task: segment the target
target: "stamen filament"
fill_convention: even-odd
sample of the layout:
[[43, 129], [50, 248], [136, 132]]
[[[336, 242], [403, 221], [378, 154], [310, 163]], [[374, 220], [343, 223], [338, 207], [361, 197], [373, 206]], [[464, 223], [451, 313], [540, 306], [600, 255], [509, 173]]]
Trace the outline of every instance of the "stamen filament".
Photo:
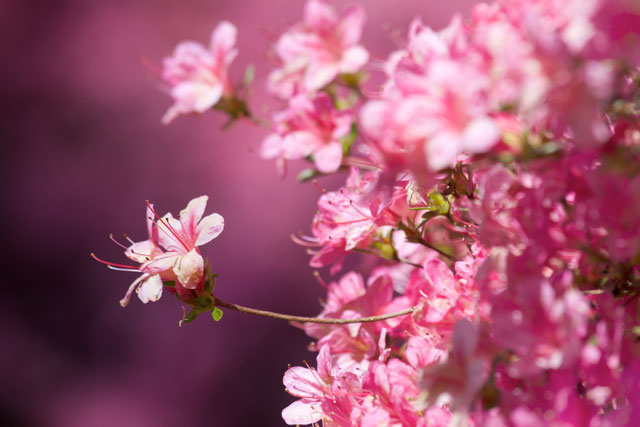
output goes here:
[[189, 251], [189, 247], [182, 241], [175, 230], [165, 221], [159, 216], [153, 208], [148, 200], [146, 202], [148, 207], [153, 213], [156, 217], [158, 221], [162, 223], [178, 241], [187, 251]]
[[126, 269], [129, 269], [138, 270], [138, 267], [120, 264], [110, 262], [103, 260], [99, 258], [93, 253], [89, 254], [97, 261], [104, 264], [108, 266], [118, 267]]

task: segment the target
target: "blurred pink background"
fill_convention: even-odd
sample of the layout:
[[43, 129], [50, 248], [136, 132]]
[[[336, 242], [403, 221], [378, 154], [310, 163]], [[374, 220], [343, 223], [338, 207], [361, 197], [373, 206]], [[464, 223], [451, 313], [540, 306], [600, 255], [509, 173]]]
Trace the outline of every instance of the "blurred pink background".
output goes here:
[[[227, 310], [219, 325], [203, 315], [192, 324], [177, 328], [182, 313], [179, 302], [167, 293], [158, 303], [144, 305], [135, 298], [125, 310], [117, 304], [135, 275], [110, 271], [89, 257], [90, 251], [114, 262], [126, 261], [120, 249], [108, 240], [108, 233], [128, 233], [135, 241], [146, 238], [144, 200], [152, 200], [160, 212], [179, 212], [193, 196], [210, 195], [208, 211], [223, 214], [227, 227], [220, 237], [202, 249], [220, 275], [216, 294], [231, 302], [293, 314], [312, 315], [320, 311], [319, 299], [325, 293], [312, 276], [305, 250], [290, 241], [290, 233], [308, 231], [319, 193], [311, 184], [298, 184], [294, 178], [303, 165], [292, 163], [290, 176], [281, 181], [272, 162], [261, 160], [256, 153], [265, 131], [240, 122], [226, 132], [218, 131], [225, 118], [212, 112], [199, 119], [182, 117], [164, 128], [159, 119], [172, 101], [158, 89], [141, 58], [159, 64], [180, 40], [189, 39], [207, 43], [212, 29], [223, 18], [238, 25], [240, 55], [231, 69], [238, 81], [249, 63], [258, 68], [251, 108], [266, 118], [276, 103], [266, 97], [262, 88], [270, 66], [269, 43], [301, 17], [303, 0], [174, 1], [160, 0], [106, 1], [64, 0], [53, 2], [6, 0], [0, 3], [1, 48], [3, 61], [0, 172], [3, 207], [3, 294], [0, 300], [0, 426], [214, 426], [284, 425], [279, 412], [294, 399], [285, 392], [280, 379], [289, 364], [315, 363], [315, 355], [305, 349], [310, 340], [300, 331], [280, 321], [252, 317]], [[400, 44], [411, 18], [418, 16], [439, 30], [456, 10], [468, 16], [471, 1], [362, 0], [368, 14], [363, 42], [379, 60]], [[329, 190], [340, 183], [340, 178], [321, 182]]]

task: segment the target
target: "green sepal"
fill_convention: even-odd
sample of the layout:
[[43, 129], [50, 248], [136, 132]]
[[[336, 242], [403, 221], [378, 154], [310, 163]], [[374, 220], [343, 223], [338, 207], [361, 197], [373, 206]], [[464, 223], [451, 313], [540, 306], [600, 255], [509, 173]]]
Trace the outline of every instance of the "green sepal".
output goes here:
[[199, 314], [200, 313], [196, 310], [192, 310], [184, 316], [182, 320], [182, 322], [186, 323], [190, 323], [194, 321]]
[[171, 280], [167, 280], [162, 282], [165, 287], [174, 288], [176, 287], [175, 281]]
[[348, 156], [355, 141], [358, 135], [358, 130], [357, 123], [353, 122], [349, 133], [341, 138], [340, 137], [340, 142], [342, 146], [344, 156]]
[[217, 322], [221, 320], [223, 316], [223, 311], [217, 307], [214, 307], [212, 311], [211, 312], [213, 320]]

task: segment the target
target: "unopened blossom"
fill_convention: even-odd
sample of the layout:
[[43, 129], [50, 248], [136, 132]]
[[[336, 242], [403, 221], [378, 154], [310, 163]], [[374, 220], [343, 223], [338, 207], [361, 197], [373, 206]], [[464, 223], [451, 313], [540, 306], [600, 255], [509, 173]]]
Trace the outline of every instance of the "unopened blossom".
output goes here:
[[283, 34], [276, 43], [275, 49], [282, 66], [269, 75], [269, 89], [279, 97], [288, 98], [297, 93], [304, 92], [315, 92], [328, 84], [340, 74], [356, 73], [369, 61], [369, 54], [359, 43], [365, 19], [365, 14], [363, 8], [355, 5], [347, 6], [340, 16], [326, 0], [309, 0], [305, 5], [303, 22], [296, 25]]
[[233, 89], [228, 74], [228, 68], [238, 53], [235, 47], [237, 31], [233, 24], [223, 21], [212, 32], [209, 49], [198, 42], [190, 41], [181, 42], [175, 49], [173, 55], [164, 59], [162, 71], [162, 79], [169, 87], [174, 103], [161, 119], [166, 125], [180, 115], [195, 113], [202, 113], [216, 105], [222, 97], [231, 96]]
[[341, 139], [350, 134], [353, 119], [350, 111], [336, 109], [331, 98], [326, 93], [320, 93], [312, 97], [304, 95], [298, 95], [290, 99], [287, 109], [276, 114], [274, 118], [275, 126], [275, 132], [269, 135], [263, 142], [260, 154], [265, 158], [290, 159], [300, 159], [312, 155], [315, 166], [320, 172], [329, 173], [337, 171], [343, 161], [343, 150]]

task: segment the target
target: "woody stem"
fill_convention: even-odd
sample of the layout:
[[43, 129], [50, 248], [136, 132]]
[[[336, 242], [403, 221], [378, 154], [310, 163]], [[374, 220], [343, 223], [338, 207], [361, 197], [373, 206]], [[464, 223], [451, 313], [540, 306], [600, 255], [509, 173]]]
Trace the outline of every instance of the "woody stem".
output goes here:
[[337, 319], [313, 317], [309, 317], [289, 315], [262, 310], [255, 309], [226, 302], [216, 297], [215, 298], [215, 305], [221, 307], [228, 308], [237, 311], [264, 317], [285, 320], [293, 322], [308, 323], [337, 324], [343, 324], [362, 323], [380, 321], [413, 313], [418, 307], [412, 307], [398, 312], [375, 316], [363, 317], [351, 319]]

